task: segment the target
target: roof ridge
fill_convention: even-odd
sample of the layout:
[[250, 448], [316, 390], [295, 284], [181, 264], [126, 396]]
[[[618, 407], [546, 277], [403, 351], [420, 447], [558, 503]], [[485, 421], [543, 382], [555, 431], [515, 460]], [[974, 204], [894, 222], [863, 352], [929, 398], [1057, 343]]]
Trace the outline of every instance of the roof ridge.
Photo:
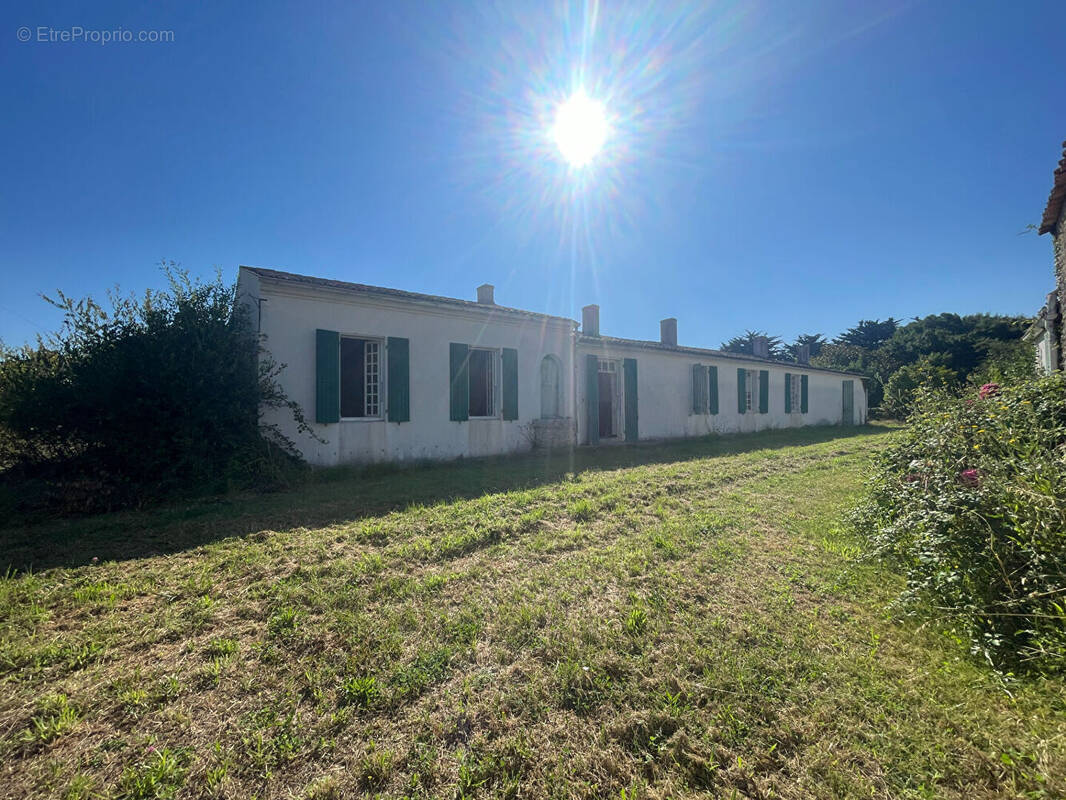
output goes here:
[[778, 366], [791, 366], [797, 368], [861, 378], [867, 377], [859, 373], [797, 362], [772, 359], [745, 353], [736, 353], [719, 349], [684, 345], [667, 345], [655, 340], [645, 340], [605, 335], [593, 335], [578, 333], [579, 339], [585, 343], [598, 341], [617, 342], [666, 352], [691, 353], [699, 353], [731, 360]]
[[489, 312], [496, 311], [525, 316], [563, 321], [576, 325], [577, 321], [570, 318], [503, 305], [480, 303], [476, 301], [361, 283], [324, 278], [263, 267], [241, 265], [241, 269], [246, 269], [262, 277], [314, 286], [425, 301], [454, 305], [469, 309], [474, 308]]

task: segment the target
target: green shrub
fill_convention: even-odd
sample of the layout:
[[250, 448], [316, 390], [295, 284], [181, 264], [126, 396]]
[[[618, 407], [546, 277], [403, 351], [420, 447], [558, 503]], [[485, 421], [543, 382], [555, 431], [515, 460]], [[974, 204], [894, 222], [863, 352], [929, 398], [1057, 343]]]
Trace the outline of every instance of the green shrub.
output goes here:
[[913, 409], [916, 398], [921, 389], [950, 389], [958, 385], [957, 377], [953, 371], [937, 363], [934, 358], [925, 357], [915, 363], [903, 366], [890, 376], [884, 388], [884, 395], [880, 409], [883, 415], [896, 419], [905, 419]]
[[910, 611], [948, 616], [958, 634], [968, 638], [974, 650], [999, 669], [1031, 668], [1062, 672], [1066, 664], [1066, 379], [1062, 374], [1002, 390], [992, 384], [961, 398], [921, 389], [906, 432], [884, 455], [864, 501], [852, 516], [855, 527], [873, 545], [873, 554], [898, 561], [906, 573], [907, 587], [901, 601]]
[[305, 430], [300, 409], [285, 398], [275, 379], [281, 368], [268, 359], [241, 307], [235, 303], [235, 287], [223, 284], [220, 276], [208, 284], [193, 280], [173, 264], [163, 266], [170, 288], [138, 298], [110, 295], [107, 309], [88, 298], [76, 301], [60, 293], [52, 302], [65, 314], [60, 333], [18, 350], [0, 349], [0, 505], [63, 513], [105, 510], [187, 493], [201, 493], [284, 482], [296, 464], [290, 443], [274, 428], [262, 428], [259, 417], [265, 407], [288, 407]]

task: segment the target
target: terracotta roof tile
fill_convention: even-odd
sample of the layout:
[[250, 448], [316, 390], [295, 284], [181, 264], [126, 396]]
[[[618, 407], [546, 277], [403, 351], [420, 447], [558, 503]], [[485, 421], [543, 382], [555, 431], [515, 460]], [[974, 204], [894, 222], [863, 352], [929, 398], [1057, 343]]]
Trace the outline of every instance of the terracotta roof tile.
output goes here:
[[1063, 142], [1064, 153], [1054, 173], [1054, 181], [1039, 229], [1039, 234], [1054, 231], [1060, 216], [1063, 205], [1066, 200], [1066, 141]]

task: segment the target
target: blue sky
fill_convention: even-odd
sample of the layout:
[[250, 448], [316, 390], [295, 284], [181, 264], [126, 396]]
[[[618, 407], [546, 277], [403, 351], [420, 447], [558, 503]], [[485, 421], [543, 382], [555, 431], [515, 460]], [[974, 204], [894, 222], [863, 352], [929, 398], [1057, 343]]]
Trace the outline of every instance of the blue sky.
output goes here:
[[[402, 3], [8, 3], [0, 30], [0, 160], [0, 340], [15, 346], [57, 326], [59, 316], [37, 296], [58, 288], [74, 296], [159, 286], [158, 260], [172, 258], [197, 275], [219, 268], [232, 280], [240, 263], [472, 299], [478, 283], [495, 283], [497, 302], [579, 318], [582, 304], [599, 302], [604, 334], [657, 339], [660, 318], [677, 315], [681, 344], [712, 346], [749, 327], [790, 338], [801, 332], [837, 333], [860, 319], [945, 312], [1034, 313], [1053, 283], [1050, 241], [1023, 230], [1039, 220], [1065, 136], [1066, 4], [1058, 2], [803, 3], [752, 1], [697, 4]], [[613, 131], [599, 159], [579, 173], [562, 165], [547, 133], [553, 107], [578, 85], [606, 104]], [[37, 41], [39, 28], [174, 32], [168, 43]]]

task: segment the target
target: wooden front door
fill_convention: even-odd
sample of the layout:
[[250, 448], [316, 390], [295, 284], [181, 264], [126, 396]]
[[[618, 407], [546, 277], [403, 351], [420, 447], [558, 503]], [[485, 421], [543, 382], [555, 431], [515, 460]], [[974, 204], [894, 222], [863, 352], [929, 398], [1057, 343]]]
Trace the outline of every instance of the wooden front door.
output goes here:
[[851, 380], [846, 380], [842, 382], [842, 424], [847, 425], [854, 425], [854, 382]]

